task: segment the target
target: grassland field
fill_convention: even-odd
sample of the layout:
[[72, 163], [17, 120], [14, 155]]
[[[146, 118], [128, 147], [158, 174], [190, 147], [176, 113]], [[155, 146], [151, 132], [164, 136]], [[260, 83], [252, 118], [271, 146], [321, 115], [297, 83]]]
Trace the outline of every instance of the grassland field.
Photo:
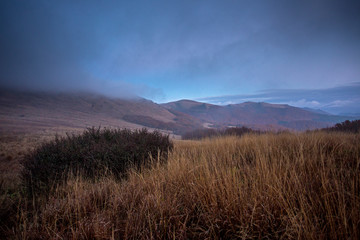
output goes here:
[[69, 176], [62, 185], [54, 186], [54, 190], [47, 198], [27, 199], [22, 196], [19, 175], [21, 168], [19, 161], [23, 155], [44, 141], [52, 140], [53, 136], [47, 134], [36, 136], [2, 137], [0, 154], [1, 192], [1, 238], [8, 239], [360, 239], [360, 134], [346, 133], [308, 132], [310, 133], [290, 133], [235, 136], [211, 138], [197, 141], [189, 140], [176, 140], [168, 161], [165, 165], [156, 164], [150, 169], [140, 171], [130, 170], [127, 178], [121, 181], [117, 180], [110, 174], [105, 174], [96, 181], [89, 181], [79, 176]]

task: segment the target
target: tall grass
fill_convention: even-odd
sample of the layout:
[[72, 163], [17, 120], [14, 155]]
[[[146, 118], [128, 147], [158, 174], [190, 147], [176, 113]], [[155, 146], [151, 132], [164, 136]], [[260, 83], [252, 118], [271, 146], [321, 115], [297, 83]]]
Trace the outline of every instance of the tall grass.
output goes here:
[[158, 165], [140, 172], [132, 170], [128, 179], [120, 181], [111, 176], [106, 176], [95, 182], [90, 182], [79, 176], [68, 177], [63, 185], [59, 185], [51, 194], [48, 201], [33, 209], [30, 204], [22, 204], [17, 217], [17, 226], [13, 229], [11, 238], [34, 239], [203, 239], [235, 239], [281, 238], [314, 239], [360, 239], [360, 135], [350, 134], [316, 132], [318, 133], [246, 135], [240, 137], [227, 137], [207, 139], [200, 141], [177, 141], [166, 165]]

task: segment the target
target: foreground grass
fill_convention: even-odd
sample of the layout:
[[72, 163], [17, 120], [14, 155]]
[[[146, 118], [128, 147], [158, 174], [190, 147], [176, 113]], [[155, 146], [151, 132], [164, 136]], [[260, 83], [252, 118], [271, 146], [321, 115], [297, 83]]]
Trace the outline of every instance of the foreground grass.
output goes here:
[[109, 176], [105, 176], [95, 183], [86, 181], [80, 177], [71, 177], [65, 181], [64, 185], [57, 187], [48, 199], [19, 200], [19, 205], [14, 218], [17, 225], [8, 230], [9, 238], [30, 239], [170, 239], [238, 238], [242, 239], [275, 238], [328, 239], [360, 239], [360, 136], [355, 134], [325, 133], [320, 132], [303, 134], [282, 134], [246, 135], [240, 138], [228, 137], [195, 141], [178, 141], [165, 166], [155, 166], [151, 169], [140, 172], [130, 172], [128, 179], [120, 182]]

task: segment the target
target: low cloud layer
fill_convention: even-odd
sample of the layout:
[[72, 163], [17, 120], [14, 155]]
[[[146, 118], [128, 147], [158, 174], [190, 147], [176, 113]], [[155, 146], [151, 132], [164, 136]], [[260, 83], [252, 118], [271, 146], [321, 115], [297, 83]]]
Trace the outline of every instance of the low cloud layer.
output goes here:
[[287, 104], [298, 107], [305, 108], [321, 109], [322, 110], [334, 114], [340, 114], [360, 116], [360, 82], [332, 88], [311, 90], [307, 89], [277, 89], [260, 91], [253, 94], [238, 95], [220, 96], [196, 99], [197, 100], [220, 105], [234, 104], [248, 101], [259, 102], [264, 102], [282, 104]]
[[147, 83], [137, 82], [132, 82], [121, 76], [111, 75], [108, 70], [112, 65], [105, 60], [111, 57], [110, 53], [112, 48], [116, 51], [115, 46], [107, 32], [111, 28], [115, 27], [108, 17], [108, 23], [100, 19], [105, 16], [107, 11], [111, 14], [111, 7], [102, 5], [97, 10], [95, 2], [86, 2], [60, 1], [56, 2], [42, 1], [4, 1], [0, 3], [0, 87], [26, 90], [55, 91], [89, 91], [116, 97], [122, 97], [126, 98], [138, 96], [161, 100], [165, 96], [162, 90], [156, 87], [150, 87]]

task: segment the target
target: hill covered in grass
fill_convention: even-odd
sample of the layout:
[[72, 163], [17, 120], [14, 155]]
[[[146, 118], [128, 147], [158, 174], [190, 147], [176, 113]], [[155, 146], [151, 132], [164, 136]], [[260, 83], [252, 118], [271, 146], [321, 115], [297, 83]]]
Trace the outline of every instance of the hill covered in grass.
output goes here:
[[38, 92], [20, 91], [0, 89], [0, 133], [7, 134], [12, 134], [35, 133], [48, 131], [57, 132], [80, 132], [89, 127], [97, 126], [117, 128], [140, 129], [144, 127], [152, 129], [158, 129], [168, 133], [180, 134], [186, 131], [202, 127], [202, 123], [198, 120], [188, 115], [178, 112], [170, 111], [151, 101], [141, 98], [129, 98], [125, 99], [117, 98], [113, 98], [101, 95], [89, 93], [72, 93]]

